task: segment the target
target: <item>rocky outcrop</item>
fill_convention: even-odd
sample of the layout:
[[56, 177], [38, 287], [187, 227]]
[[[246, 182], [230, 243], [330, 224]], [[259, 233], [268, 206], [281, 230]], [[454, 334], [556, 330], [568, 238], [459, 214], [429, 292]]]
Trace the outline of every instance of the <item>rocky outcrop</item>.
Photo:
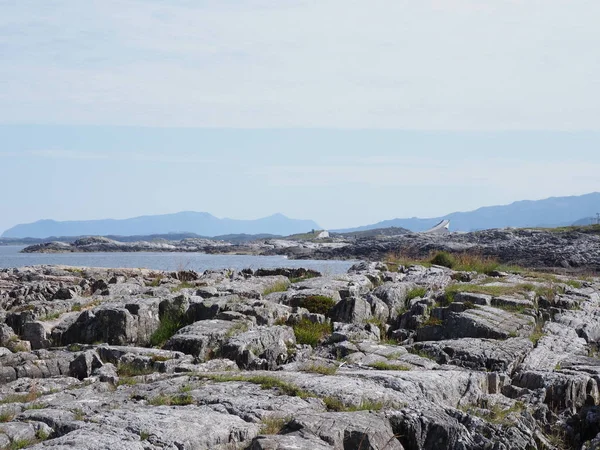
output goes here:
[[443, 267], [400, 266], [394, 271], [384, 264], [363, 262], [353, 266], [346, 275], [326, 276], [306, 271], [284, 269], [163, 273], [154, 271], [41, 267], [0, 270], [0, 448], [157, 449], [161, 448], [236, 449], [410, 449], [438, 450], [594, 448], [600, 440], [599, 279], [575, 279], [549, 274], [495, 273], [493, 278], [473, 272], [456, 272]]
[[[253, 242], [237, 243], [193, 238], [179, 241], [121, 242], [101, 237], [93, 237], [80, 239], [71, 244], [56, 242], [31, 245], [22, 251], [27, 252], [129, 252], [150, 251], [222, 253], [233, 254], [284, 255], [296, 259], [353, 259], [381, 261], [389, 254], [399, 254], [426, 257], [435, 251], [465, 252], [498, 259], [502, 263], [540, 268], [547, 267], [599, 270], [600, 258], [597, 249], [600, 244], [600, 235], [597, 228], [588, 230], [580, 227], [571, 229], [496, 229], [465, 233], [401, 233], [390, 236], [384, 235], [365, 236], [335, 235], [324, 242], [283, 239], [258, 240]], [[285, 270], [278, 273], [285, 275]]]

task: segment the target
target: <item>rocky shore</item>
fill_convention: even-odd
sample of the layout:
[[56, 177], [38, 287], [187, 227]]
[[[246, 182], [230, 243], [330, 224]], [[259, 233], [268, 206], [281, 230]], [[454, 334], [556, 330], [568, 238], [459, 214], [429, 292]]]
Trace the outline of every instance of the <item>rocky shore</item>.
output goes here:
[[600, 449], [600, 308], [600, 279], [574, 278], [530, 272], [482, 274], [454, 271], [444, 267], [398, 266], [365, 261], [352, 267], [346, 275], [329, 276], [303, 269], [185, 272], [168, 273], [138, 269], [100, 269], [48, 266], [0, 270], [0, 448], [73, 449], [388, 449]]
[[404, 231], [394, 235], [340, 235], [324, 240], [271, 239], [240, 243], [202, 239], [185, 239], [180, 241], [120, 242], [100, 237], [83, 238], [71, 243], [53, 242], [29, 246], [22, 251], [29, 253], [42, 252], [137, 252], [141, 251], [196, 252], [220, 254], [284, 255], [294, 259], [351, 259], [377, 261], [383, 260], [390, 254], [424, 257], [435, 251], [447, 251], [457, 253], [472, 253], [497, 259], [501, 263], [536, 268], [561, 268], [600, 271], [600, 227], [579, 227], [563, 229], [509, 229], [489, 230], [467, 233], [427, 234]]

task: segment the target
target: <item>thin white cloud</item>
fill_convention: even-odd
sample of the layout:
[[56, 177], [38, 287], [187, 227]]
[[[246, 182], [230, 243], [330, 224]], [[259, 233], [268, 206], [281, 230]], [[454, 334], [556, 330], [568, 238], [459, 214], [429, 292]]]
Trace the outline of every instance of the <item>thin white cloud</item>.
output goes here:
[[0, 155], [13, 156], [29, 156], [55, 159], [78, 160], [107, 160], [137, 162], [150, 162], [180, 164], [212, 164], [222, 162], [217, 159], [199, 157], [195, 155], [171, 152], [160, 153], [136, 151], [138, 152], [124, 151], [101, 152], [82, 150], [36, 150], [17, 152], [0, 152]]
[[24, 152], [32, 156], [38, 157], [42, 157], [54, 159], [70, 159], [93, 160], [108, 159], [109, 155], [101, 153], [84, 151], [60, 150], [35, 150], [26, 152]]
[[31, 0], [5, 3], [0, 21], [0, 79], [4, 80], [0, 96], [0, 123], [62, 123], [165, 126], [222, 127], [315, 127], [477, 130], [486, 129], [597, 129], [600, 112], [600, 59], [596, 58], [596, 44], [600, 39], [596, 18], [600, 13], [600, 3], [587, 0], [502, 1], [486, 2], [471, 0], [376, 0], [369, 2], [338, 0], [319, 2], [299, 1], [173, 2], [129, 0], [90, 2], [53, 1], [47, 5]]

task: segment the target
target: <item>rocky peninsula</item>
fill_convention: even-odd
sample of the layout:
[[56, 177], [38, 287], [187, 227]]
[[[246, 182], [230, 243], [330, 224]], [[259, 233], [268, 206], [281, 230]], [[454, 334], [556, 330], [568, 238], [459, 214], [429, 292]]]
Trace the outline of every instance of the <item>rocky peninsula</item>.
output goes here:
[[392, 255], [414, 258], [423, 258], [437, 251], [447, 251], [455, 253], [468, 253], [493, 258], [504, 264], [543, 269], [552, 268], [562, 268], [589, 271], [600, 271], [600, 226], [558, 228], [556, 229], [503, 229], [487, 230], [468, 233], [415, 233], [399, 228], [394, 228], [365, 233], [354, 233], [334, 235], [326, 239], [262, 239], [246, 242], [190, 238], [177, 241], [158, 240], [150, 242], [121, 242], [102, 237], [91, 237], [79, 239], [72, 243], [52, 242], [32, 245], [22, 250], [27, 253], [84, 252], [198, 252], [217, 254], [284, 255], [292, 259], [343, 259], [381, 261]]
[[400, 264], [396, 263], [359, 262], [344, 275], [330, 276], [304, 269], [194, 271], [164, 272], [139, 269], [102, 269], [50, 266], [0, 270], [0, 448], [71, 449], [370, 449], [374, 450], [501, 449], [600, 449], [600, 279], [590, 276], [567, 276], [521, 270], [455, 270], [435, 265]]

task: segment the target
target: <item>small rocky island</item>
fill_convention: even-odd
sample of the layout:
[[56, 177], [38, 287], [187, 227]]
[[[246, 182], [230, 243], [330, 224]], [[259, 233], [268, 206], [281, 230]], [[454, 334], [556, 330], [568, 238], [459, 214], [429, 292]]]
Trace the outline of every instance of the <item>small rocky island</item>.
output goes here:
[[[221, 449], [282, 450], [369, 449], [373, 450], [600, 449], [600, 279], [590, 271], [569, 276], [501, 265], [484, 257], [438, 253], [432, 260], [410, 261], [388, 256], [385, 261], [356, 263], [345, 275], [327, 275], [304, 269], [234, 270], [162, 272], [139, 269], [102, 269], [53, 266], [0, 270], [0, 449]], [[598, 248], [588, 253], [590, 261], [598, 257]], [[556, 259], [549, 250], [546, 261]]]

